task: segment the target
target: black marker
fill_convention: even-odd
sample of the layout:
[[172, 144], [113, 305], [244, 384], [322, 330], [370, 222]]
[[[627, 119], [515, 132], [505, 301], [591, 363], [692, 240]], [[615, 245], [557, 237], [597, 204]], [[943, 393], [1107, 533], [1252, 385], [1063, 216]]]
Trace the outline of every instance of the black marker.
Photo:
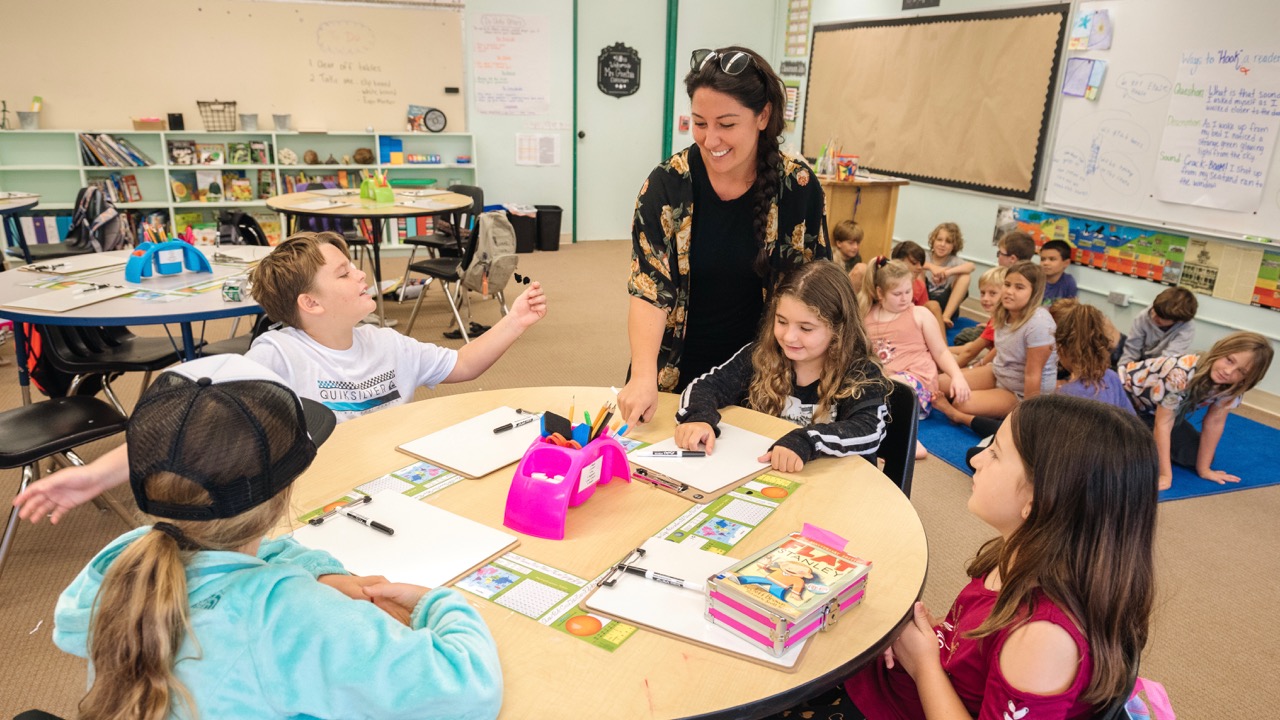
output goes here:
[[641, 451], [636, 453], [635, 457], [648, 458], [691, 458], [706, 457], [706, 451], [670, 450], [660, 450], [658, 451]]
[[530, 423], [538, 419], [537, 415], [510, 423], [505, 424], [496, 428], [494, 428], [493, 433], [498, 434]]
[[339, 513], [384, 534], [389, 536], [394, 535], [394, 530], [390, 527], [381, 523], [351, 511], [345, 510], [345, 506], [337, 509]]

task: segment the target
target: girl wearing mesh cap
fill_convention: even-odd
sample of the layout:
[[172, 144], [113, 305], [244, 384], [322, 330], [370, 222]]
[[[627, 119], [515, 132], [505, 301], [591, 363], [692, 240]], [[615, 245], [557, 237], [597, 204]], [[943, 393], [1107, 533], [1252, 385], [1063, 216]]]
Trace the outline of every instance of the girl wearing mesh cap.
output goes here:
[[334, 422], [329, 410], [298, 398], [277, 375], [237, 355], [221, 355], [193, 361], [164, 373], [141, 399], [128, 425], [130, 483], [139, 507], [158, 521], [118, 537], [95, 557], [58, 599], [54, 640], [62, 650], [90, 659], [92, 685], [80, 705], [81, 718], [396, 717], [496, 718], [501, 705], [502, 679], [494, 642], [479, 616], [455, 591], [389, 583], [379, 577], [353, 591], [362, 601], [347, 597], [316, 578], [346, 577], [341, 565], [327, 553], [306, 549], [289, 538], [263, 539], [288, 511], [290, 483], [308, 467]]

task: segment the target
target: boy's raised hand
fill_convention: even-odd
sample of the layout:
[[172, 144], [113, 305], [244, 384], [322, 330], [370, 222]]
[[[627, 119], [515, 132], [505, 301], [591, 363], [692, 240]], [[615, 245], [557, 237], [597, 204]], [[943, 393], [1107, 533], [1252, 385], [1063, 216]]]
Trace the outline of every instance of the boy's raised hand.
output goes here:
[[547, 300], [539, 282], [534, 281], [512, 304], [509, 314], [521, 329], [527, 328], [546, 316], [547, 308]]

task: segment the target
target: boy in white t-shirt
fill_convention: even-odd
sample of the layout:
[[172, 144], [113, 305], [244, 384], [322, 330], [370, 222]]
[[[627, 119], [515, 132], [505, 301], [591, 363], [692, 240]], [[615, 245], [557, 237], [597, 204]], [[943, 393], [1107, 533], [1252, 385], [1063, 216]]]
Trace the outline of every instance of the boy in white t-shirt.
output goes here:
[[[546, 315], [546, 297], [536, 281], [514, 301], [508, 314], [481, 336], [457, 351], [414, 340], [391, 329], [359, 324], [377, 305], [368, 293], [364, 274], [350, 262], [345, 241], [335, 232], [301, 232], [288, 238], [254, 268], [250, 277], [254, 298], [272, 320], [286, 324], [286, 328], [267, 332], [255, 340], [246, 357], [278, 373], [301, 396], [321, 403], [332, 409], [339, 423], [380, 409], [410, 402], [418, 385], [433, 387], [442, 382], [465, 382], [481, 376], [525, 330]], [[67, 468], [31, 485], [14, 499], [21, 517], [35, 522], [48, 515], [55, 524], [68, 510], [129, 479], [126, 445], [121, 445], [87, 466]]]

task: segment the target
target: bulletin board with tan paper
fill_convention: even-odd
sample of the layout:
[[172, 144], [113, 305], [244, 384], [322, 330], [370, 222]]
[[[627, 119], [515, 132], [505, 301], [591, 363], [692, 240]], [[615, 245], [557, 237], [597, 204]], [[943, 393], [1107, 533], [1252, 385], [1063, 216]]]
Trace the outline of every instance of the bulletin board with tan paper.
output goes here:
[[1069, 5], [1059, 4], [1002, 11], [821, 25], [814, 27], [803, 134], [803, 154], [815, 157], [832, 140], [859, 157], [862, 168], [919, 181], [1027, 199], [1036, 197], [1054, 95], [1054, 78], [1063, 46]]
[[463, 95], [444, 90], [464, 86], [462, 10], [395, 5], [381, 7], [363, 3], [262, 2], [247, 0], [202, 0], [195, 2], [164, 0], [43, 0], [13, 4], [23, 7], [3, 13], [16, 22], [0, 23], [0, 40], [10, 69], [0, 84], [11, 111], [25, 108], [33, 96], [42, 96], [41, 129], [128, 129], [133, 118], [183, 113], [186, 131], [205, 130], [196, 101], [236, 101], [236, 113], [257, 113], [260, 129], [271, 130], [275, 114], [290, 115], [290, 129], [404, 131], [409, 104], [439, 108], [447, 116], [447, 131], [466, 132]]

